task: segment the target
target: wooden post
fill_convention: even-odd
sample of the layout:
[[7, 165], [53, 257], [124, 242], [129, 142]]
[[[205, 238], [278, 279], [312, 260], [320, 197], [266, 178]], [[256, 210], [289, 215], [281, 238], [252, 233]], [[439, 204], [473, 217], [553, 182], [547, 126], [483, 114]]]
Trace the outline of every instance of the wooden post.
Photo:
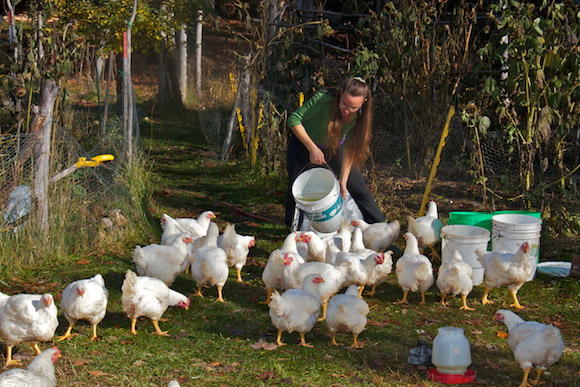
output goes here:
[[32, 127], [41, 127], [35, 151], [36, 161], [33, 182], [33, 191], [38, 217], [38, 224], [46, 236], [48, 230], [48, 197], [47, 197], [49, 177], [49, 170], [52, 118], [54, 109], [54, 105], [57, 97], [59, 88], [53, 80], [44, 82], [42, 89], [41, 102], [39, 113], [35, 115], [33, 122]]

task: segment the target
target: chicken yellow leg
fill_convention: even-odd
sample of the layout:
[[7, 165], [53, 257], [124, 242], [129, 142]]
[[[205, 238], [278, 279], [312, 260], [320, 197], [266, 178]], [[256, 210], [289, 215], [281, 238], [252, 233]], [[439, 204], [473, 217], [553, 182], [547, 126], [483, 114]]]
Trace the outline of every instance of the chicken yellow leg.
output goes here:
[[358, 338], [358, 334], [354, 333], [353, 334], [353, 345], [352, 343], [351, 348], [360, 348], [363, 346], [359, 344], [357, 340]]
[[363, 285], [364, 286], [359, 286], [358, 291], [359, 289], [359, 298], [363, 298], [362, 295], [362, 294], [364, 290], [365, 286]]
[[318, 321], [322, 321], [325, 320], [326, 316], [327, 307], [328, 305], [327, 303], [323, 303], [322, 306], [322, 315], [318, 320]]
[[433, 261], [435, 259], [435, 255], [439, 262], [441, 262], [442, 261], [440, 256], [436, 250], [435, 251], [434, 245], [436, 244], [431, 244], [433, 245], [428, 245], [431, 251], [431, 256]]
[[137, 334], [136, 330], [135, 328], [137, 319], [135, 318], [133, 319], [131, 319], [131, 328], [130, 332], [135, 335]]
[[215, 301], [224, 303], [226, 301], [223, 299], [222, 292], [223, 287], [222, 286], [218, 286], [217, 288], [218, 294], [218, 299]]
[[445, 302], [446, 295], [447, 295], [446, 293], [442, 293], [442, 295], [440, 303], [444, 306], [448, 306], [448, 303]]
[[539, 384], [540, 378], [544, 370], [539, 368], [537, 368], [537, 378], [533, 381], [530, 383], [535, 386]]
[[408, 303], [407, 299], [408, 293], [408, 291], [404, 291], [404, 294], [402, 299], [396, 302], [397, 303], [402, 304], [406, 304]]
[[32, 346], [36, 353], [36, 355], [38, 355], [42, 352], [39, 347], [38, 343], [37, 342], [33, 344], [32, 345]]
[[420, 305], [426, 305], [425, 296], [425, 292], [421, 292], [421, 300]]
[[242, 278], [241, 277], [241, 269], [237, 269], [236, 267], [237, 277], [236, 282], [243, 282]]
[[524, 369], [524, 376], [522, 382], [519, 387], [531, 387], [530, 383], [528, 381], [528, 376], [531, 370], [531, 367], [529, 367]]
[[300, 332], [299, 334], [300, 334], [301, 341], [299, 345], [310, 348], [313, 348], [313, 345], [306, 343], [304, 333]]
[[202, 286], [200, 285], [198, 285], [197, 292], [196, 290], [195, 296], [203, 297], [203, 294], [202, 296], [201, 290]]
[[462, 300], [463, 306], [459, 309], [462, 310], [476, 310], [473, 308], [468, 307], [466, 300], [467, 299], [467, 295], [463, 295], [462, 293], [461, 298], [462, 296]]
[[158, 324], [158, 322], [159, 321], [151, 319], [152, 323], [155, 329], [155, 334], [161, 336], [169, 336], [168, 332], [166, 331], [161, 331], [161, 330]]
[[68, 328], [64, 335], [59, 337], [58, 336], [58, 341], [62, 341], [67, 339], [71, 337], [72, 335], [71, 333], [74, 325], [76, 324], [74, 323], [70, 323]]
[[511, 290], [509, 290], [509, 292], [511, 295], [514, 301], [514, 303], [510, 305], [518, 309], [525, 309], [525, 307], [520, 304], [517, 298], [517, 296], [515, 292]]
[[342, 344], [337, 343], [335, 338], [336, 332], [334, 331], [332, 332], [331, 333], [331, 344], [334, 346], [341, 346]]
[[90, 340], [95, 341], [96, 341], [98, 337], [97, 334], [97, 324], [93, 324], [92, 327], [92, 332], [93, 332], [91, 337]]
[[490, 290], [490, 288], [486, 286], [483, 294], [481, 303], [484, 305], [491, 304], [493, 304], [493, 301], [488, 299], [488, 295]]
[[12, 352], [13, 346], [11, 346], [7, 345], [6, 363], [6, 367], [16, 365], [21, 365], [21, 361], [12, 359]]
[[273, 292], [273, 289], [272, 288], [268, 288], [267, 291], [268, 292], [266, 301], [265, 301], [262, 303], [269, 304], [271, 300], [271, 296]]
[[283, 330], [279, 329], [278, 331], [277, 338], [276, 342], [278, 346], [282, 346], [287, 345], [281, 341], [281, 335], [282, 337]]
[[367, 294], [372, 297], [374, 296], [376, 288], [376, 284], [377, 283], [373, 284], [370, 292], [368, 293]]

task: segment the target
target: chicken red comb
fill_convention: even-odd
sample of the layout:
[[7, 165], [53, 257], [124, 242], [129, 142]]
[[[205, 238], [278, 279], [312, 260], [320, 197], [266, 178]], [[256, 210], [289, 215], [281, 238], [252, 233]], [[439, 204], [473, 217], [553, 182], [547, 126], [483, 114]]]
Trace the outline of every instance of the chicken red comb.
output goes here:
[[323, 278], [321, 276], [317, 276], [313, 278], [312, 282], [315, 283], [323, 283], [325, 282]]
[[528, 253], [530, 250], [530, 246], [528, 242], [526, 240], [520, 247], [520, 248], [524, 253]]

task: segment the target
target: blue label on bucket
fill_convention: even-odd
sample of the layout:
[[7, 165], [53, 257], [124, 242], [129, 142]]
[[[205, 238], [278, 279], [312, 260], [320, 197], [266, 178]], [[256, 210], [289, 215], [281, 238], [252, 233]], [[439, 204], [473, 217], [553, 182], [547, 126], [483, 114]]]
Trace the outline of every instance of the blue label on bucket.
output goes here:
[[341, 195], [339, 195], [335, 203], [328, 209], [321, 212], [313, 212], [315, 213], [308, 212], [304, 212], [307, 217], [313, 222], [323, 222], [331, 219], [337, 214], [341, 211], [343, 204], [343, 199]]

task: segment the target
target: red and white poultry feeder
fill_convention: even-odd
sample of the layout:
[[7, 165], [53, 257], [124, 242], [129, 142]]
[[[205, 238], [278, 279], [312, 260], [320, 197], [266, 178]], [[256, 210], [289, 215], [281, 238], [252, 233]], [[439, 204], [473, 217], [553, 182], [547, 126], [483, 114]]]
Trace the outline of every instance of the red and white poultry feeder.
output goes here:
[[432, 358], [431, 362], [437, 367], [427, 371], [430, 379], [439, 382], [450, 384], [459, 384], [470, 383], [474, 381], [476, 377], [476, 372], [467, 368], [471, 363], [470, 345], [468, 339], [464, 336], [464, 332], [463, 328], [453, 327], [440, 327], [433, 343]]

